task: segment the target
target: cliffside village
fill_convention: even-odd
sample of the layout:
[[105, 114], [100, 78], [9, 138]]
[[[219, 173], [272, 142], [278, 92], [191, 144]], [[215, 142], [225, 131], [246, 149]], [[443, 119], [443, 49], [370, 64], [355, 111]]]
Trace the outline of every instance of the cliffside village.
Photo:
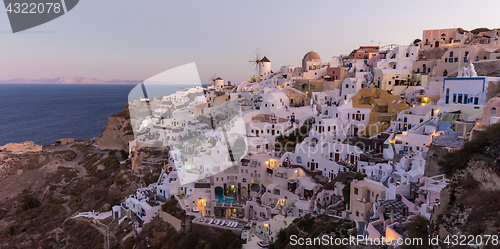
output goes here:
[[[134, 213], [138, 229], [160, 213], [162, 203], [174, 197], [185, 213], [196, 217], [191, 222], [192, 231], [199, 234], [230, 230], [247, 241], [247, 248], [267, 245], [276, 240], [279, 230], [287, 227], [294, 219], [308, 215], [325, 214], [333, 218], [352, 220], [356, 225], [356, 233], [371, 238], [403, 238], [402, 224], [418, 214], [429, 220], [434, 210], [440, 203], [440, 192], [451, 182], [433, 165], [426, 164], [429, 148], [434, 145], [450, 150], [459, 148], [477, 132], [500, 120], [500, 94], [500, 29], [472, 33], [458, 28], [423, 31], [422, 38], [407, 46], [362, 46], [347, 54], [324, 59], [314, 51], [306, 52], [299, 66], [286, 65], [272, 71], [270, 58], [265, 57], [255, 59], [257, 72], [247, 81], [235, 84], [216, 77], [208, 88], [197, 87], [182, 89], [171, 95], [137, 99], [129, 103], [131, 108], [148, 106], [151, 112], [140, 120], [132, 120], [136, 139], [129, 143], [130, 156], [142, 146], [169, 147], [169, 154], [157, 182], [139, 189], [121, 205], [113, 207], [113, 217], [119, 218], [128, 212]], [[346, 182], [337, 177], [350, 172], [365, 175], [364, 179], [350, 181], [350, 197], [343, 196]], [[146, 161], [155, 158], [134, 161], [134, 171], [149, 171]]]

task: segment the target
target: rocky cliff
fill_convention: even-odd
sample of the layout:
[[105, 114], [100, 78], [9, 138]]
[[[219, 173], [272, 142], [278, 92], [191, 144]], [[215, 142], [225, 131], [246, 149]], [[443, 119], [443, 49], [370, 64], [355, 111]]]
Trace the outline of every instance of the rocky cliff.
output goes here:
[[41, 152], [42, 150], [42, 146], [38, 145], [31, 141], [25, 141], [27, 142], [19, 143], [10, 143], [3, 146], [0, 146], [0, 152]]
[[134, 139], [134, 137], [130, 120], [130, 116], [127, 104], [122, 111], [108, 118], [108, 122], [106, 128], [101, 137], [97, 138], [97, 144], [101, 150], [123, 150], [128, 151], [128, 142]]
[[426, 158], [425, 171], [424, 176], [426, 176], [430, 177], [442, 174], [442, 172], [438, 164], [439, 161], [443, 160], [443, 155], [447, 154], [449, 149], [442, 146], [434, 145], [436, 144], [431, 144], [431, 145], [427, 154]]
[[[430, 231], [434, 236], [438, 235], [443, 238], [449, 235], [463, 234], [468, 235], [481, 235], [498, 234], [500, 230], [500, 191], [500, 124], [496, 124], [489, 127], [464, 145], [462, 149], [451, 150], [447, 153], [435, 149], [435, 160], [442, 170], [450, 178], [450, 184], [441, 192], [440, 203], [435, 208], [431, 220]], [[490, 245], [483, 248], [497, 248], [496, 245]]]

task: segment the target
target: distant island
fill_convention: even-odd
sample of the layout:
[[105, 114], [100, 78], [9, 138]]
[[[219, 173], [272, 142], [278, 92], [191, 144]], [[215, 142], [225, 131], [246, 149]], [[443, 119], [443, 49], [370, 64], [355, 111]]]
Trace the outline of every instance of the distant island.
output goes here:
[[133, 85], [142, 83], [142, 80], [102, 80], [93, 78], [79, 77], [60, 77], [51, 79], [47, 78], [35, 79], [21, 78], [5, 80], [0, 80], [0, 84], [129, 84]]

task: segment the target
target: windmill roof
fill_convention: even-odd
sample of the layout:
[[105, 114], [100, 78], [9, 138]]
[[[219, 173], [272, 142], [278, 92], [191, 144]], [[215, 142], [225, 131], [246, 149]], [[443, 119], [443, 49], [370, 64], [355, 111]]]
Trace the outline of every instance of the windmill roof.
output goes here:
[[214, 80], [224, 80], [222, 78], [218, 77]]
[[262, 62], [270, 62], [270, 60], [265, 56], [259, 61]]

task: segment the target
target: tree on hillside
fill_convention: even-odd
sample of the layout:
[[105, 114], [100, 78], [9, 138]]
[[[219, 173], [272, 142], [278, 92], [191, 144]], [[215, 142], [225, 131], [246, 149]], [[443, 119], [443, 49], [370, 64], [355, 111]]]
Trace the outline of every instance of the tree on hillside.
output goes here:
[[23, 208], [26, 210], [39, 207], [41, 204], [41, 202], [36, 198], [30, 195], [25, 195], [22, 199], [23, 204]]
[[177, 248], [196, 248], [199, 242], [197, 235], [191, 232], [188, 232], [183, 238], [179, 240]]
[[470, 31], [470, 32], [474, 34], [475, 35], [480, 34], [478, 33], [490, 31], [490, 29], [486, 28], [477, 28]]
[[493, 159], [497, 158], [497, 149], [494, 149], [500, 146], [500, 123], [496, 123], [486, 128], [485, 130], [476, 132], [471, 140], [465, 143], [461, 149], [450, 152], [443, 156], [443, 160], [439, 161], [438, 164], [443, 172], [450, 178], [457, 171], [467, 168], [468, 163], [474, 155], [484, 155]]
[[349, 182], [344, 183], [345, 186], [344, 187], [342, 190], [343, 196], [344, 197], [344, 201], [349, 207], [350, 203], [350, 189], [351, 183]]
[[237, 237], [230, 231], [229, 230], [225, 230], [225, 231], [217, 236], [211, 243], [211, 248], [214, 249], [234, 249], [241, 248], [242, 246], [242, 241]]
[[418, 215], [410, 221], [404, 225], [404, 229], [406, 234], [408, 238], [421, 238], [423, 242], [423, 245], [407, 245], [403, 248], [432, 248], [432, 246], [428, 245], [427, 246], [428, 238], [428, 227], [429, 223], [423, 216], [419, 215]]

